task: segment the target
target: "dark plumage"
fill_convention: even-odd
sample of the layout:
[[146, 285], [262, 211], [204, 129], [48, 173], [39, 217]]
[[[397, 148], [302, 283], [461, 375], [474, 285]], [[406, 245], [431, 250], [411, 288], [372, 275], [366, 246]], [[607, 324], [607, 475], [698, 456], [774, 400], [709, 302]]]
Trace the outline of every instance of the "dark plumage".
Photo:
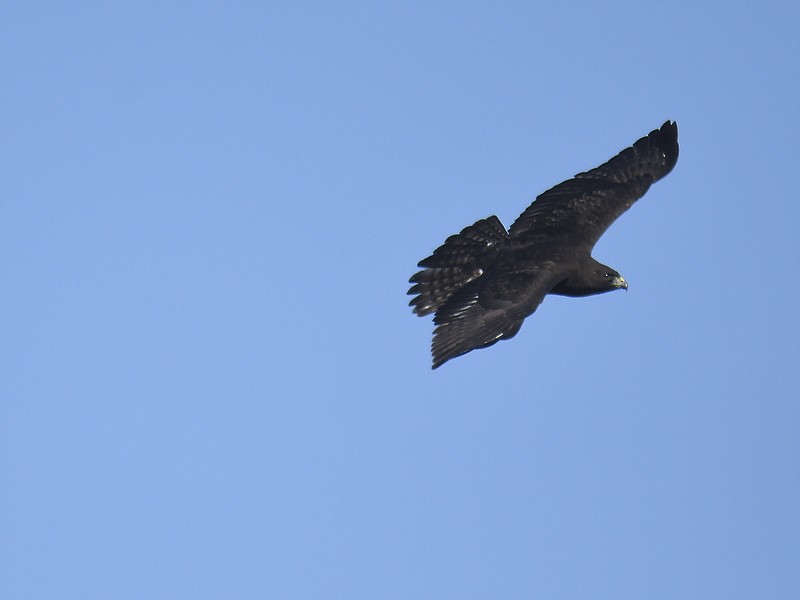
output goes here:
[[626, 281], [614, 270], [591, 258], [592, 248], [607, 228], [657, 181], [672, 171], [678, 158], [677, 123], [667, 121], [661, 128], [653, 131], [602, 165], [559, 184], [537, 197], [507, 231], [496, 215], [480, 220], [453, 236], [417, 265], [424, 269], [410, 278], [413, 312], [421, 317], [434, 312], [433, 369], [457, 356], [515, 336], [527, 316], [533, 313], [546, 295], [586, 296], [628, 287]]

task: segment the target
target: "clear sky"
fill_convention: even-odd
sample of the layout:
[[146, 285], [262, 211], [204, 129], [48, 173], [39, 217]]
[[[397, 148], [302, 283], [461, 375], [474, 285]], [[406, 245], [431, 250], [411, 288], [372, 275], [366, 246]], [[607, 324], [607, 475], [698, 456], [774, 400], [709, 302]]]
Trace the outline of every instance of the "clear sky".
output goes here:
[[[356, 2], [7, 2], [0, 5], [0, 469], [0, 597], [11, 599], [487, 599], [800, 598], [800, 355], [798, 261], [800, 125], [800, 8], [794, 2], [720, 3]], [[607, 159], [669, 118], [679, 123], [681, 155], [676, 168], [613, 226], [595, 249], [595, 257], [623, 273], [631, 289], [586, 299], [548, 297], [514, 339], [430, 369], [431, 320], [412, 316], [406, 292], [417, 263], [453, 232], [494, 213], [508, 226], [539, 192]]]

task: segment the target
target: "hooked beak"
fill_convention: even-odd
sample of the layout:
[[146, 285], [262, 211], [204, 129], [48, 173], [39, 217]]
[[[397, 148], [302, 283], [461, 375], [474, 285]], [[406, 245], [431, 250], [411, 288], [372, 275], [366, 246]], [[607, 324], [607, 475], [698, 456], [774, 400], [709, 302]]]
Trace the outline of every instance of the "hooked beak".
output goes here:
[[615, 278], [614, 283], [616, 287], [624, 289], [626, 292], [628, 289], [628, 285], [625, 279], [621, 276]]

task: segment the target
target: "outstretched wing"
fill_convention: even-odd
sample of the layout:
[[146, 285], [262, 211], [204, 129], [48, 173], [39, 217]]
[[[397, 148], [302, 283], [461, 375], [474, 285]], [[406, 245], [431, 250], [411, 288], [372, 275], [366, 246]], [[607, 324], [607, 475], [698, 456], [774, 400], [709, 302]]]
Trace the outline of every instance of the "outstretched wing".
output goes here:
[[551, 242], [556, 241], [591, 249], [611, 224], [637, 200], [644, 195], [652, 183], [667, 175], [675, 165], [678, 157], [677, 124], [668, 120], [662, 127], [645, 136], [604, 164], [587, 172], [577, 174], [574, 178], [561, 183], [540, 195], [520, 216], [509, 229], [509, 236], [525, 242]]
[[434, 369], [450, 359], [476, 349], [492, 345], [501, 339], [509, 339], [518, 332], [525, 317], [534, 312], [545, 296], [562, 277], [554, 273], [552, 263], [544, 263], [521, 272], [506, 268], [497, 268], [470, 282], [455, 293], [436, 311], [434, 322], [436, 326], [432, 345], [433, 365]]

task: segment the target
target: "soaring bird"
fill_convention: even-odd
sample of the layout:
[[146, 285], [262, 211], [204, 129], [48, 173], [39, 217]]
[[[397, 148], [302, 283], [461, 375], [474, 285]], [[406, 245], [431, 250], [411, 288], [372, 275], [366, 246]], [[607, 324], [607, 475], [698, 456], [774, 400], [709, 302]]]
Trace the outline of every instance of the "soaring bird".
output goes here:
[[421, 317], [435, 312], [432, 352], [434, 370], [452, 358], [515, 336], [526, 317], [534, 312], [547, 294], [581, 297], [627, 288], [627, 281], [616, 271], [591, 257], [592, 248], [613, 222], [647, 192], [651, 184], [667, 175], [675, 165], [679, 154], [677, 123], [668, 121], [605, 163], [559, 184], [538, 196], [507, 230], [495, 215], [482, 219], [451, 236], [428, 257], [418, 263], [423, 269], [410, 278], [413, 312]]

